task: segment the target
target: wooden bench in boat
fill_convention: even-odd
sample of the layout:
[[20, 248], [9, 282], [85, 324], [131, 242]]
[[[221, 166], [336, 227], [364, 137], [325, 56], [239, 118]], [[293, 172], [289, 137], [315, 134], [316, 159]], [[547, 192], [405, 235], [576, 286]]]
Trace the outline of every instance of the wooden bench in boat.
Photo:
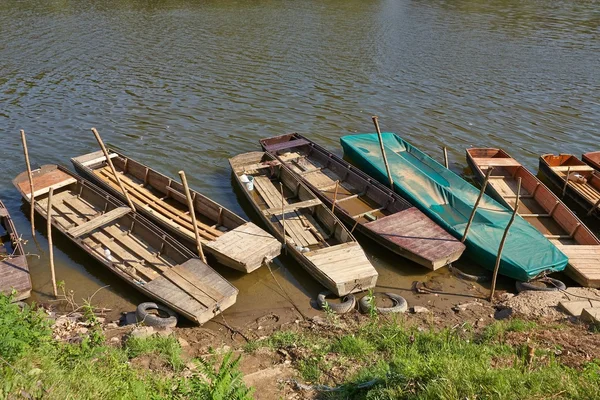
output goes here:
[[269, 152], [275, 153], [276, 152], [283, 149], [298, 147], [303, 146], [311, 143], [307, 140], [303, 139], [299, 139], [295, 140], [266, 146], [266, 150]]
[[[285, 224], [286, 234], [289, 234], [295, 244], [305, 247], [319, 244], [319, 240], [312, 234], [308, 228], [309, 223], [305, 220], [304, 216], [299, 214], [295, 210], [285, 214]], [[268, 207], [273, 210], [281, 209], [281, 205], [288, 206], [289, 204], [286, 200], [282, 198], [281, 194], [267, 176], [256, 176], [254, 179], [254, 186], [264, 200]], [[283, 216], [279, 215], [274, 215], [277, 220], [281, 222]]]
[[472, 158], [479, 166], [483, 168], [492, 167], [521, 167], [522, 165], [515, 160], [511, 158]]
[[316, 199], [312, 199], [300, 202], [289, 204], [284, 206], [283, 208], [281, 207], [270, 208], [263, 211], [264, 215], [279, 215], [286, 214], [291, 211], [295, 211], [304, 208], [308, 208], [316, 206], [322, 204], [321, 200], [314, 198]]
[[128, 207], [123, 206], [103, 214], [88, 221], [82, 224], [72, 228], [67, 231], [67, 235], [68, 234], [74, 237], [78, 237], [90, 232], [121, 217], [125, 215], [132, 210]]
[[574, 172], [592, 172], [595, 170], [591, 167], [586, 165], [576, 165], [572, 166], [555, 166], [549, 167], [553, 170], [557, 172], [565, 172], [565, 175], [567, 171]]
[[[34, 198], [49, 192], [50, 188], [55, 190], [72, 184], [78, 181], [64, 172], [58, 169], [39, 176], [34, 175], [33, 178]], [[30, 199], [31, 197], [31, 189], [29, 181], [26, 180], [18, 184], [20, 190]]]

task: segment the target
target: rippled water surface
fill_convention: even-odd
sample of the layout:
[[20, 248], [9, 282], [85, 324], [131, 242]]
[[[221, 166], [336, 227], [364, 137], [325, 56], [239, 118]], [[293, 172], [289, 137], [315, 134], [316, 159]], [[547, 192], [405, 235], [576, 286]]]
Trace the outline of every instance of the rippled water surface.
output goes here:
[[[185, 168], [191, 185], [228, 207], [243, 214], [231, 184], [227, 158], [241, 152], [257, 150], [260, 137], [297, 131], [340, 153], [338, 138], [351, 132], [372, 131], [370, 116], [376, 113], [384, 130], [397, 132], [433, 156], [441, 159], [440, 146], [448, 145], [453, 170], [463, 172], [465, 146], [500, 146], [536, 172], [538, 155], [545, 152], [571, 152], [577, 154], [599, 148], [600, 100], [600, 7], [593, 1], [364, 0], [232, 1], [6, 1], [0, 2], [0, 165], [4, 177], [0, 182], [0, 196], [8, 205], [25, 239], [30, 239], [27, 211], [9, 180], [24, 169], [18, 129], [27, 131], [32, 164], [69, 163], [69, 158], [98, 148], [89, 128], [95, 126], [109, 144], [171, 176]], [[110, 285], [99, 298], [103, 304], [125, 307], [142, 299], [62, 238], [57, 238], [57, 274], [82, 297], [91, 295], [99, 286]], [[423, 271], [366, 245], [385, 282], [398, 288]], [[277, 295], [264, 295], [264, 288], [274, 285], [265, 269], [247, 277], [220, 270], [241, 289], [240, 301], [257, 295], [275, 303]], [[37, 300], [50, 291], [44, 232], [40, 229], [39, 248], [30, 240], [26, 248], [42, 258], [30, 260]], [[284, 259], [277, 273], [281, 282], [313, 296], [320, 288]], [[238, 313], [249, 306], [236, 305]]]

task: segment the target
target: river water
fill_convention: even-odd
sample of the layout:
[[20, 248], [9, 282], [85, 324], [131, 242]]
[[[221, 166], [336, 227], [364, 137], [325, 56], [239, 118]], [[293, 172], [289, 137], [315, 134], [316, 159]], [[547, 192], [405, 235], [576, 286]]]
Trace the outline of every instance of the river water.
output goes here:
[[[594, 1], [369, 0], [149, 1], [92, 0], [35, 2], [6, 0], [0, 3], [0, 166], [4, 177], [0, 182], [0, 195], [12, 213], [30, 252], [41, 257], [30, 259], [36, 301], [48, 301], [50, 289], [44, 222], [39, 220], [38, 244], [31, 240], [27, 209], [9, 181], [25, 168], [18, 129], [26, 130], [32, 164], [61, 163], [70, 165], [68, 158], [98, 149], [90, 128], [96, 126], [107, 143], [173, 177], [184, 168], [193, 187], [242, 215], [247, 208], [234, 193], [227, 158], [242, 152], [258, 150], [258, 138], [297, 131], [340, 154], [338, 138], [348, 133], [372, 131], [370, 115], [378, 114], [383, 131], [395, 131], [441, 161], [441, 146], [448, 145], [452, 170], [465, 174], [465, 146], [500, 146], [536, 172], [538, 155], [547, 152], [581, 153], [599, 148], [600, 102], [600, 9]], [[110, 285], [95, 296], [95, 303], [117, 309], [128, 309], [144, 299], [62, 238], [55, 234], [57, 275], [78, 298], [88, 297], [100, 287]], [[290, 307], [266, 268], [248, 276], [217, 268], [241, 290], [238, 302], [228, 315], [244, 315], [258, 308]], [[380, 272], [380, 286], [407, 290], [413, 279], [424, 279], [425, 271], [366, 242], [366, 250]], [[294, 263], [284, 258], [277, 262], [276, 280], [303, 305], [321, 289]]]

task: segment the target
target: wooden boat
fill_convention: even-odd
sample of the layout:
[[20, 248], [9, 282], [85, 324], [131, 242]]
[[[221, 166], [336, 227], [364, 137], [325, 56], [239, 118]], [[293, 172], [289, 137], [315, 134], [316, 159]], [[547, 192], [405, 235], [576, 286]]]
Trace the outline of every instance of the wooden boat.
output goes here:
[[14, 292], [13, 301], [19, 301], [30, 297], [32, 287], [28, 265], [22, 242], [8, 211], [0, 200], [0, 292], [8, 296]]
[[[349, 293], [366, 290], [375, 286], [378, 274], [353, 236], [322, 202], [286, 168], [271, 155], [261, 152], [252, 152], [239, 155], [229, 160], [237, 182], [248, 199], [274, 235], [285, 244], [288, 252], [320, 283], [338, 296], [343, 296]], [[252, 181], [253, 189], [248, 191], [247, 183], [242, 182], [247, 179]], [[283, 197], [279, 184], [283, 185]]]
[[[204, 252], [211, 254], [220, 264], [248, 273], [260, 267], [265, 260], [269, 261], [280, 254], [281, 244], [271, 235], [251, 222], [245, 220], [231, 211], [196, 191], [191, 191]], [[182, 184], [116, 151], [109, 150], [110, 157], [138, 211], [184, 243], [187, 247], [196, 252], [196, 240], [186, 198]], [[71, 160], [78, 173], [96, 183], [124, 201], [124, 197], [101, 151], [74, 158]]]
[[597, 152], [592, 152], [586, 153], [582, 155], [582, 160], [586, 163], [591, 166], [598, 171], [600, 171], [600, 151], [595, 151]]
[[[548, 179], [556, 193], [562, 196], [565, 185], [566, 178], [568, 173], [571, 177], [566, 187], [565, 195], [579, 205], [583, 211], [589, 214], [600, 218], [600, 173], [573, 155], [565, 154], [556, 155], [550, 154], [545, 154], [540, 157], [539, 162], [539, 171]], [[583, 179], [577, 177], [583, 177]]]
[[434, 270], [457, 260], [466, 248], [462, 243], [436, 224], [432, 220], [393, 191], [380, 184], [345, 161], [301, 135], [294, 133], [260, 140], [263, 149], [285, 164], [329, 209], [333, 206], [335, 196], [335, 215], [350, 228], [355, 229], [392, 251], [421, 265]]
[[[383, 133], [382, 138], [387, 156], [395, 190], [455, 237], [462, 238], [480, 191], [475, 187], [398, 136], [392, 133]], [[521, 217], [516, 216], [506, 240], [500, 260], [499, 273], [520, 281], [528, 281], [544, 274], [563, 270], [567, 263], [567, 257], [561, 252], [545, 237]], [[475, 213], [474, 218], [465, 241], [469, 255], [486, 269], [494, 270], [500, 243], [512, 214], [508, 209], [491, 198], [484, 194]], [[386, 169], [382, 159], [378, 134], [361, 134], [342, 137], [341, 143], [346, 155], [362, 169], [381, 182], [388, 182]]]
[[[52, 209], [52, 225], [59, 231], [111, 271], [146, 295], [166, 305], [194, 322], [202, 324], [235, 303], [238, 290], [194, 255], [191, 251], [115, 198], [82, 178], [75, 175], [62, 166], [46, 165], [33, 172], [35, 211], [45, 219], [47, 215], [48, 191], [53, 188]], [[31, 195], [27, 172], [23, 172], [14, 179], [13, 183], [26, 201], [30, 201]]]
[[501, 149], [487, 148], [472, 148], [467, 150], [467, 160], [476, 177], [482, 182], [489, 168], [493, 168], [488, 185], [488, 192], [500, 202], [509, 208], [514, 209], [518, 184], [516, 179], [521, 178], [521, 186], [519, 206], [519, 215], [531, 224], [570, 258], [565, 272], [581, 285], [589, 287], [600, 287], [600, 242], [575, 214], [548, 188], [528, 170]]

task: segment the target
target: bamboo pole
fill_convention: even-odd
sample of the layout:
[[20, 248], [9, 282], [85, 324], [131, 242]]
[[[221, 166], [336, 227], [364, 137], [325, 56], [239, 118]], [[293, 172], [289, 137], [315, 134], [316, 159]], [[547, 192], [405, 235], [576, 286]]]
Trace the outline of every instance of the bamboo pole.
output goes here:
[[35, 209], [34, 188], [32, 172], [28, 153], [28, 149], [26, 141], [26, 138], [24, 130], [20, 130], [21, 137], [24, 153], [28, 175], [29, 182], [30, 186], [30, 204], [31, 208], [30, 210], [31, 230], [32, 236], [35, 237], [35, 222], [34, 224]]
[[504, 245], [508, 235], [509, 230], [518, 212], [519, 206], [520, 193], [521, 185], [521, 178], [518, 178], [518, 184], [516, 201], [516, 205], [513, 211], [511, 218], [508, 223], [501, 240], [497, 256], [495, 267], [493, 273], [492, 281], [491, 290], [489, 301], [492, 302], [494, 297], [496, 282], [500, 264]]
[[50, 265], [51, 277], [53, 288], [53, 293], [56, 298], [58, 296], [56, 280], [54, 264], [53, 242], [52, 237], [52, 222], [51, 224], [52, 216], [52, 207], [53, 189], [54, 188], [50, 187], [48, 196], [47, 215], [46, 214], [47, 222], [47, 232], [49, 251], [49, 261]]
[[485, 191], [490, 177], [494, 167], [489, 167], [487, 172], [478, 197], [475, 203], [472, 211], [466, 226], [461, 242], [464, 243], [466, 239], [471, 225], [475, 215], [477, 209]]
[[332, 205], [331, 212], [334, 213], [337, 197], [338, 189], [339, 185], [339, 181], [336, 181], [336, 184], [333, 199]]
[[448, 155], [447, 151], [447, 147], [445, 145], [443, 148], [444, 160], [444, 164], [446, 169], [450, 168], [449, 167]]
[[600, 199], [598, 199], [598, 200], [592, 208], [588, 211], [587, 216], [591, 216], [594, 211], [595, 211], [597, 207], [598, 208], [599, 205], [600, 207]]
[[128, 204], [132, 211], [136, 212], [136, 209], [123, 184], [117, 172], [106, 148], [98, 132], [95, 128], [91, 128], [92, 131], [97, 141], [103, 152], [107, 162]]
[[287, 243], [286, 237], [285, 218], [285, 212], [284, 205], [285, 207], [284, 201], [285, 203], [284, 192], [283, 184], [284, 183], [280, 182], [280, 187], [282, 202], [281, 200], [282, 214], [282, 218], [283, 238], [283, 246], [285, 247]]
[[378, 122], [378, 117], [373, 115], [372, 119], [376, 129], [378, 136], [380, 146], [384, 163], [388, 177], [390, 186], [391, 189], [394, 190], [393, 179], [391, 175], [391, 174], [384, 147], [381, 131]]
[[197, 247], [198, 254], [201, 258], [204, 263], [206, 263], [206, 259], [203, 250], [197, 223], [193, 202], [186, 177], [185, 173], [182, 169], [179, 173], [183, 186], [189, 209], [189, 213], [191, 217], [195, 235]]
[[568, 186], [569, 178], [571, 167], [569, 166], [567, 170], [567, 172], [564, 186], [563, 187], [562, 193], [562, 197], [563, 199], [566, 193], [566, 190]]

